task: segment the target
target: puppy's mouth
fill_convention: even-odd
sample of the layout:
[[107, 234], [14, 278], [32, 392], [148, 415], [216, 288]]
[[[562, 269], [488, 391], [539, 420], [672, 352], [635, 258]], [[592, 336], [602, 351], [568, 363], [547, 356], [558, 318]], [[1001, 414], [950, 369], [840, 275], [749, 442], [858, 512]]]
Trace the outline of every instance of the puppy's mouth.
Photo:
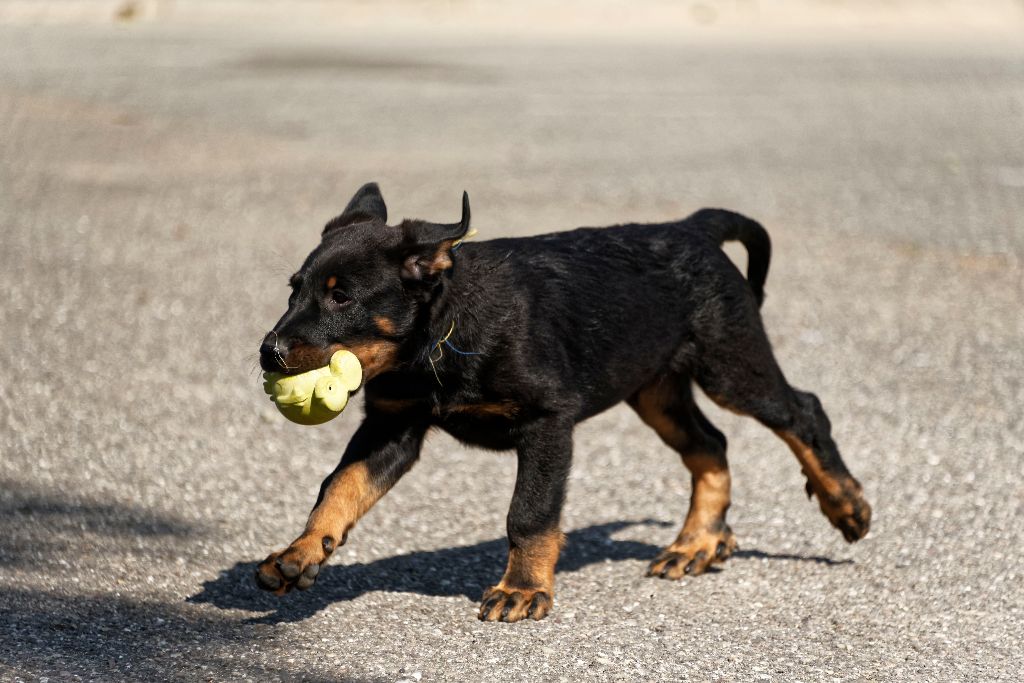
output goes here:
[[305, 344], [298, 344], [288, 348], [283, 348], [276, 346], [261, 353], [260, 362], [262, 369], [267, 372], [279, 373], [285, 375], [298, 375], [328, 365], [333, 354], [342, 347], [336, 344], [322, 347]]

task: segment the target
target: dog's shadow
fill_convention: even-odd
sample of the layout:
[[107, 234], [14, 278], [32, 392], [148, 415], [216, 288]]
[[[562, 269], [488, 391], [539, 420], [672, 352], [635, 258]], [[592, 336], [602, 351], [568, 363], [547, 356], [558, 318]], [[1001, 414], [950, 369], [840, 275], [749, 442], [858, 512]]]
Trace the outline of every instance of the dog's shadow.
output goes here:
[[[419, 551], [369, 562], [344, 565], [329, 565], [323, 568], [313, 589], [306, 592], [295, 591], [283, 598], [259, 590], [254, 583], [255, 562], [240, 562], [204, 584], [200, 592], [188, 598], [187, 602], [210, 604], [222, 609], [235, 609], [266, 613], [249, 619], [248, 623], [268, 623], [295, 622], [307, 619], [335, 602], [352, 600], [365, 593], [377, 591], [414, 593], [429, 596], [464, 596], [474, 601], [480, 598], [485, 588], [495, 583], [502, 573], [507, 552], [507, 541], [502, 538], [467, 546], [461, 546], [431, 551]], [[667, 527], [675, 524], [647, 519], [639, 521], [619, 521], [591, 526], [567, 533], [565, 549], [558, 562], [558, 573], [570, 572], [598, 562], [651, 559], [660, 551], [660, 547], [638, 541], [613, 539], [611, 535], [630, 526], [645, 525]], [[737, 551], [736, 556], [810, 561], [827, 564], [841, 564], [827, 558], [783, 555], [776, 556], [758, 551]]]

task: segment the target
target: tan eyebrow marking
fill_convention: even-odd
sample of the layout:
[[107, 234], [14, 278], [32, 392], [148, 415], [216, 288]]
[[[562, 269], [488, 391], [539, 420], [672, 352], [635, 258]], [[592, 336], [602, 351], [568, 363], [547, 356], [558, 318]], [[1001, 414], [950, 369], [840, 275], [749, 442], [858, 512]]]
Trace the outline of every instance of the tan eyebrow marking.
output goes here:
[[331, 276], [327, 279], [326, 286], [327, 289], [333, 289], [337, 283], [337, 279], [335, 276]]

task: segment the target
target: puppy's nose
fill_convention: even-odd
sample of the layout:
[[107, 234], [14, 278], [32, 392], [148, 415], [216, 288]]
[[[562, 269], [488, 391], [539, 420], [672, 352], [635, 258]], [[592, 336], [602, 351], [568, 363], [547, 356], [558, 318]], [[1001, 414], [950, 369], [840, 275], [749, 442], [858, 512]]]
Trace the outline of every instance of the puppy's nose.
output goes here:
[[263, 341], [260, 347], [260, 364], [263, 370], [269, 372], [278, 372], [286, 369], [285, 356], [287, 352], [287, 345], [276, 334], [270, 333]]

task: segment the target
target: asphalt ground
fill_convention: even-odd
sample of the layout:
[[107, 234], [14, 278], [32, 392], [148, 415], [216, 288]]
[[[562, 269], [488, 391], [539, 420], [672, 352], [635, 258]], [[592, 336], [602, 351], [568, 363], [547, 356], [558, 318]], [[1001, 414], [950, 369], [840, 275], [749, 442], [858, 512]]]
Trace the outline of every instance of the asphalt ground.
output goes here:
[[[1018, 680], [1024, 661], [1024, 484], [1024, 47], [967, 35], [955, 41], [830, 40], [827, 35], [765, 42], [444, 37], [215, 26], [0, 26], [0, 669], [2, 680]], [[253, 587], [253, 563], [292, 540], [359, 418], [358, 406], [321, 429], [290, 425], [266, 404], [254, 366], [257, 343], [285, 306], [287, 277], [357, 186], [379, 180], [392, 215], [455, 221], [463, 188], [470, 192], [478, 239], [627, 221], [668, 220], [708, 205], [744, 211], [769, 227], [775, 248], [763, 314], [781, 364], [794, 384], [819, 393], [832, 419], [836, 440], [875, 508], [871, 535], [850, 547], [805, 497], [800, 469], [782, 442], [753, 422], [706, 406], [711, 419], [729, 435], [734, 491], [730, 520], [742, 548], [721, 571], [673, 583], [643, 577], [647, 561], [674, 537], [686, 509], [690, 484], [678, 459], [627, 409], [617, 408], [578, 427], [555, 612], [543, 622], [496, 625], [476, 621], [476, 601], [505, 564], [504, 520], [515, 472], [515, 458], [467, 449], [441, 433], [431, 437], [420, 462], [359, 525], [312, 591], [275, 598]]]

